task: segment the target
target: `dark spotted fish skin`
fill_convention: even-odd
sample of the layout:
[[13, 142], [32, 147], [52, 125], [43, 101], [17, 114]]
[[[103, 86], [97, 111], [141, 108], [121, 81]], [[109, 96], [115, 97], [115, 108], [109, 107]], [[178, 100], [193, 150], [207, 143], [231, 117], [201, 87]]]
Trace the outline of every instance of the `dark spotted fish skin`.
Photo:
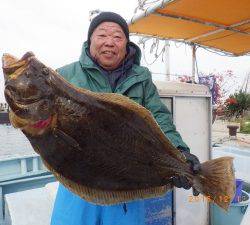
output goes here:
[[[165, 151], [164, 144], [157, 138], [153, 138], [153, 134], [145, 122], [141, 121], [133, 112], [127, 112], [121, 115], [115, 111], [115, 106], [110, 107], [99, 102], [97, 108], [92, 106], [85, 110], [72, 100], [70, 102], [66, 99], [58, 97], [55, 106], [57, 109], [57, 127], [38, 138], [27, 135], [34, 149], [40, 149], [39, 153], [58, 173], [62, 174], [67, 178], [76, 182], [90, 187], [108, 190], [130, 190], [161, 186], [169, 182], [170, 178], [181, 170], [177, 166], [181, 164], [177, 159], [167, 155]], [[165, 163], [169, 161], [169, 166]], [[171, 171], [168, 167], [172, 167]], [[46, 149], [46, 151], [41, 150]]]

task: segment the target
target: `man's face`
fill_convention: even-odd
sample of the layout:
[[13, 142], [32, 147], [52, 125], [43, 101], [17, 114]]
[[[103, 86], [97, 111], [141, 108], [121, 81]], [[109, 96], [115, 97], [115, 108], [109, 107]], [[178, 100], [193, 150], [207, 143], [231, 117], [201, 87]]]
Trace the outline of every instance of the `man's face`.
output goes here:
[[117, 68], [125, 57], [126, 53], [126, 48], [127, 40], [125, 35], [121, 27], [117, 24], [113, 22], [103, 22], [95, 29], [90, 39], [91, 40], [90, 49], [90, 53], [93, 58], [97, 61], [100, 66], [107, 70], [113, 70]]

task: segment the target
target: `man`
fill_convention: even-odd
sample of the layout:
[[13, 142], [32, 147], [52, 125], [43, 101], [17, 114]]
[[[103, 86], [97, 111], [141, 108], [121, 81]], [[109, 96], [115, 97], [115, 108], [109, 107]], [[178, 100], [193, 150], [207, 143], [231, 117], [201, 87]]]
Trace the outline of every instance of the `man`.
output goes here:
[[[190, 154], [187, 145], [183, 142], [181, 137], [173, 125], [171, 115], [165, 106], [161, 101], [155, 86], [152, 81], [151, 74], [147, 68], [140, 66], [140, 59], [141, 53], [139, 48], [133, 43], [129, 41], [129, 30], [126, 22], [120, 15], [110, 12], [104, 12], [95, 17], [91, 22], [88, 33], [88, 40], [84, 43], [81, 56], [78, 61], [58, 69], [58, 72], [67, 80], [74, 85], [97, 92], [110, 92], [123, 94], [150, 110], [158, 123], [165, 134], [178, 149], [183, 152], [192, 167], [195, 171], [199, 170], [199, 161], [194, 155]], [[144, 200], [110, 206], [102, 206], [94, 205], [85, 201], [65, 188], [61, 184], [59, 187], [52, 216], [51, 225], [123, 225], [127, 224], [132, 225], [141, 225], [145, 224], [144, 217]], [[173, 177], [173, 185], [187, 189], [192, 187], [185, 177]]]

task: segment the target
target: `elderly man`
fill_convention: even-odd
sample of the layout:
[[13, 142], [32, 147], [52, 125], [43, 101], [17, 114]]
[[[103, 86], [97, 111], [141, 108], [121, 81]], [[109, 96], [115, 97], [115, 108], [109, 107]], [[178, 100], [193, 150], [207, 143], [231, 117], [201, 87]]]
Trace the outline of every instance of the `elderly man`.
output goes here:
[[[171, 115], [165, 106], [161, 101], [155, 86], [152, 81], [151, 74], [147, 68], [140, 66], [140, 62], [141, 52], [137, 45], [129, 41], [129, 30], [126, 22], [120, 15], [110, 12], [103, 12], [94, 18], [90, 25], [88, 33], [88, 40], [84, 43], [79, 61], [70, 64], [58, 69], [58, 72], [67, 80], [74, 85], [96, 92], [110, 92], [123, 94], [150, 110], [163, 131], [170, 140], [185, 156], [194, 170], [197, 170], [199, 166], [199, 160], [193, 155], [189, 153], [188, 147], [183, 141], [172, 122]], [[144, 217], [144, 201], [137, 201], [109, 206], [100, 206], [89, 203], [72, 193], [60, 184], [57, 195], [52, 216], [51, 225], [123, 225], [127, 224], [132, 225], [141, 225], [145, 224]], [[183, 177], [173, 177], [173, 183], [176, 187], [191, 188], [190, 183]]]

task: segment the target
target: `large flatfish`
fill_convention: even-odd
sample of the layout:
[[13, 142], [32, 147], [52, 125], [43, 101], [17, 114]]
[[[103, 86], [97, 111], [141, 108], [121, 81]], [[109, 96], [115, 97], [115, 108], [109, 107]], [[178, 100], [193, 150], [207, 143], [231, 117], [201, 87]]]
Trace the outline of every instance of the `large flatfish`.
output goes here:
[[[198, 174], [194, 174], [183, 156], [171, 143], [165, 136], [149, 111], [128, 98], [118, 94], [108, 93], [95, 93], [88, 90], [77, 88], [70, 84], [56, 72], [43, 64], [31, 53], [26, 53], [20, 60], [8, 54], [3, 55], [3, 69], [5, 80], [5, 97], [11, 109], [10, 114], [10, 120], [14, 127], [21, 129], [30, 142], [33, 148], [41, 157], [47, 167], [63, 185], [84, 199], [93, 203], [106, 205], [153, 197], [162, 195], [172, 188], [172, 177], [180, 175], [185, 176], [199, 192], [209, 197], [222, 208], [227, 209], [234, 195], [235, 187], [235, 180], [231, 157], [225, 157], [201, 163], [201, 170]], [[224, 195], [229, 201], [221, 201]]]

